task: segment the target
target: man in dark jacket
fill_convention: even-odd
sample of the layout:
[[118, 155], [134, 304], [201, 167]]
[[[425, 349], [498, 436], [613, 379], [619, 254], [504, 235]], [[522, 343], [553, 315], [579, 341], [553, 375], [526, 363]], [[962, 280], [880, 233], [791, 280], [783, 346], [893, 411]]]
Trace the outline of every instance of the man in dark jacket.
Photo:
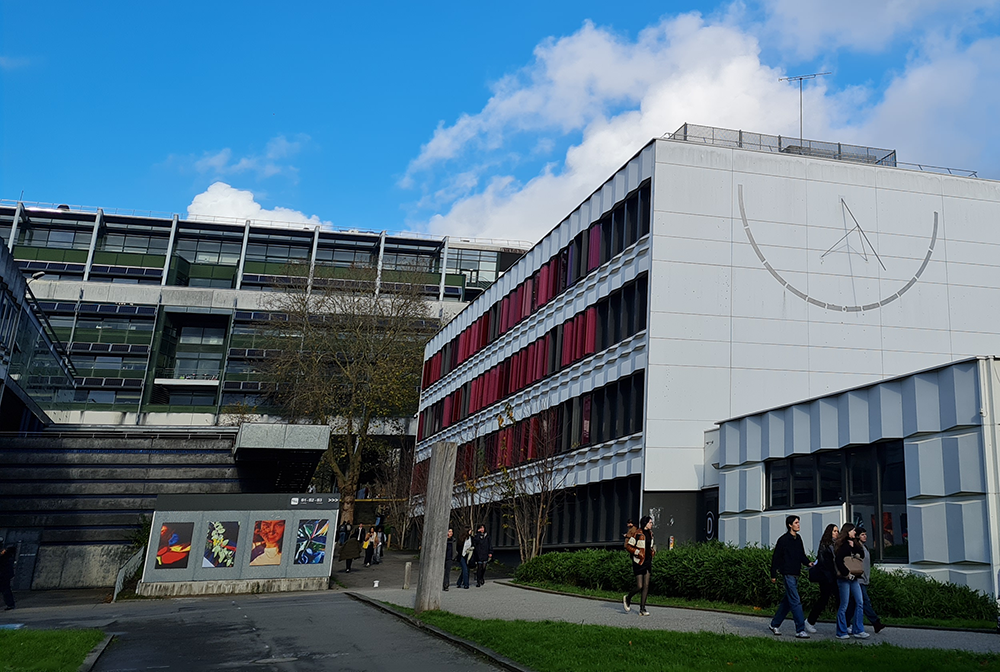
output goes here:
[[476, 582], [477, 587], [483, 586], [485, 582], [485, 572], [487, 563], [492, 559], [492, 547], [490, 539], [487, 534], [485, 526], [481, 524], [477, 529], [477, 532], [473, 540], [473, 560], [476, 564]]
[[[15, 603], [13, 594], [11, 588], [11, 582], [14, 576], [14, 567], [16, 551], [16, 547], [11, 545], [0, 550], [0, 592], [2, 594], [5, 605], [5, 610], [11, 610], [15, 608]], [[3, 539], [0, 539], [0, 544], [2, 544]]]
[[800, 518], [790, 514], [786, 519], [787, 532], [779, 538], [774, 547], [771, 564], [771, 581], [776, 582], [778, 574], [784, 578], [785, 594], [769, 626], [774, 635], [781, 635], [779, 627], [787, 615], [791, 611], [796, 629], [796, 638], [810, 638], [805, 628], [805, 620], [802, 606], [797, 587], [797, 583], [802, 565], [813, 566], [805, 553], [803, 543], [798, 533], [800, 529]]
[[448, 528], [447, 532], [446, 553], [444, 571], [443, 591], [448, 591], [450, 584], [450, 573], [454, 560], [455, 544], [453, 536], [453, 528]]

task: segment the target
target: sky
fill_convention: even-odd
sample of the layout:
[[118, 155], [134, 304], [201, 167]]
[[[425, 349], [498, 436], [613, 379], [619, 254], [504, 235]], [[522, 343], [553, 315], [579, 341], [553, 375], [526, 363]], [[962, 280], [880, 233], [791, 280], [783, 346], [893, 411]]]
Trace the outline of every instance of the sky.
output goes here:
[[805, 84], [802, 121], [806, 138], [895, 149], [901, 162], [975, 170], [982, 179], [1000, 178], [1000, 0], [767, 0], [739, 2], [606, 2], [406, 3], [133, 3], [27, 2], [0, 0], [0, 199], [104, 208], [109, 211], [315, 223], [340, 229], [412, 231], [435, 235], [536, 242], [652, 138], [677, 130], [684, 122], [772, 134], [799, 135], [799, 86], [780, 78], [829, 71]]

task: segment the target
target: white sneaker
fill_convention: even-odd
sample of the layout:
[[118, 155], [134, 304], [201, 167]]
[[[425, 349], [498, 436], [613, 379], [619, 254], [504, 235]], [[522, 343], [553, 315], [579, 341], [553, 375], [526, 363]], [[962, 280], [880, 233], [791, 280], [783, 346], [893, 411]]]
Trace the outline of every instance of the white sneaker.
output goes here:
[[853, 634], [853, 627], [851, 626], [847, 626], [847, 634], [849, 635]]
[[863, 631], [852, 635], [856, 638], [861, 639], [865, 639], [869, 637], [870, 637], [870, 633]]
[[807, 621], [806, 620], [805, 626], [805, 630], [809, 633], [813, 634], [817, 633], [817, 629], [811, 624]]
[[645, 610], [641, 610], [639, 613], [640, 616], [649, 616], [650, 614], [651, 613]]
[[835, 637], [839, 640], [845, 640], [850, 639], [850, 635], [848, 634], [844, 634], [846, 635], [838, 635]]
[[777, 627], [769, 625], [769, 630], [776, 636], [780, 636], [781, 634], [779, 627]]
[[810, 638], [810, 634], [808, 632], [804, 631], [800, 631], [796, 633], [795, 637], [797, 638], [801, 638], [806, 639]]
[[630, 612], [630, 605], [628, 601], [628, 596], [624, 595], [622, 599], [623, 607], [625, 612], [628, 613]]

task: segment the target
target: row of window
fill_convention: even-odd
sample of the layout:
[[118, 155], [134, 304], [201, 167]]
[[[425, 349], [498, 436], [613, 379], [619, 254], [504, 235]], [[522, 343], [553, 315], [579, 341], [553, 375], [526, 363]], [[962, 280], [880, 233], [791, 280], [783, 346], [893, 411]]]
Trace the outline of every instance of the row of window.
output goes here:
[[[516, 422], [507, 425], [459, 446], [455, 477], [457, 483], [506, 467], [512, 467], [537, 458], [546, 457], [613, 440], [641, 432], [643, 428], [644, 396], [645, 389], [644, 372], [640, 371], [634, 374]], [[420, 493], [430, 460], [425, 460], [415, 465], [415, 475], [411, 485]]]
[[862, 525], [869, 531], [869, 544], [874, 550], [875, 559], [881, 561], [908, 561], [908, 542], [904, 453], [902, 441], [891, 441], [845, 450], [799, 456], [766, 462], [767, 509], [798, 509], [847, 504], [850, 522]]
[[[418, 441], [434, 434], [523, 389], [595, 353], [608, 348], [645, 329], [646, 324], [647, 276], [643, 275], [561, 324], [424, 410], [419, 417]], [[435, 377], [436, 372], [432, 367], [440, 365], [440, 360], [430, 359], [425, 364], [424, 379]]]
[[649, 233], [650, 221], [650, 185], [647, 181], [611, 211], [574, 238], [569, 245], [555, 254], [537, 271], [495, 304], [471, 325], [442, 347], [431, 359], [440, 358], [433, 368], [437, 376], [423, 380], [424, 387], [432, 384], [515, 326], [596, 269]]

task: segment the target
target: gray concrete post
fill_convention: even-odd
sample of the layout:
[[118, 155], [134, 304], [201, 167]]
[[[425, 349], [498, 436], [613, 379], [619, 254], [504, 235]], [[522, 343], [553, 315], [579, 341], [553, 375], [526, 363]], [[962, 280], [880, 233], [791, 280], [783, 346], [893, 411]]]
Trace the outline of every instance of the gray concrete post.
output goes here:
[[405, 563], [403, 584], [402, 589], [407, 590], [410, 588], [411, 578], [412, 562], [408, 562]]
[[415, 612], [440, 609], [445, 565], [444, 561], [454, 485], [454, 475], [458, 444], [451, 442], [439, 442], [432, 446], [424, 510], [424, 521], [415, 608]]

